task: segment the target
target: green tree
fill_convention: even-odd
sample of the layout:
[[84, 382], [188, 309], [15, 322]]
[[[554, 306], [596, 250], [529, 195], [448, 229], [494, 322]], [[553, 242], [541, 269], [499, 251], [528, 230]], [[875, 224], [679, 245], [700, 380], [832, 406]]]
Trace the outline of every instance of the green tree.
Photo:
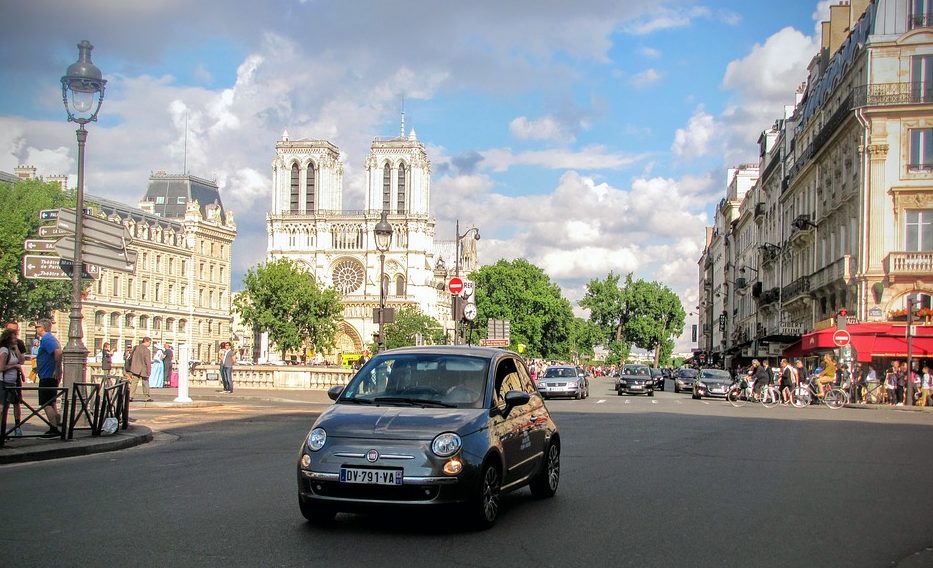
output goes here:
[[470, 275], [476, 286], [477, 322], [486, 322], [489, 318], [509, 321], [511, 326], [511, 342], [514, 349], [520, 342], [526, 346], [526, 357], [567, 358], [570, 353], [570, 332], [574, 316], [569, 301], [562, 297], [560, 288], [550, 280], [543, 270], [523, 259], [517, 259], [512, 261], [502, 260], [493, 265], [484, 266]]
[[682, 333], [686, 314], [679, 298], [668, 286], [652, 281], [639, 280], [628, 284], [627, 290], [632, 316], [627, 322], [625, 331], [627, 339], [638, 347], [654, 352], [654, 366], [658, 367], [661, 357], [661, 352], [666, 342], [672, 342], [672, 337], [678, 336]]
[[0, 321], [23, 320], [30, 321], [51, 316], [53, 311], [67, 309], [71, 304], [71, 285], [69, 281], [57, 281], [26, 279], [22, 276], [22, 258], [24, 254], [23, 243], [27, 238], [36, 238], [40, 224], [39, 213], [41, 209], [55, 209], [74, 205], [73, 195], [62, 191], [60, 185], [39, 180], [24, 180], [14, 184], [0, 183]]
[[570, 340], [571, 354], [579, 358], [590, 359], [594, 354], [594, 347], [604, 341], [604, 334], [601, 328], [593, 322], [582, 318], [575, 317], [572, 323]]
[[577, 304], [590, 311], [590, 320], [602, 329], [606, 341], [612, 343], [625, 344], [625, 348], [620, 350], [627, 356], [629, 350], [625, 332], [626, 324], [632, 316], [632, 311], [629, 290], [632, 280], [631, 274], [627, 275], [623, 286], [618, 285], [621, 277], [610, 272], [604, 280], [593, 279], [587, 285], [587, 292]]
[[282, 352], [283, 360], [288, 352], [310, 347], [317, 351], [322, 351], [333, 347], [338, 323], [342, 318], [343, 306], [338, 292], [333, 288], [322, 289], [312, 275], [302, 270], [293, 262], [288, 259], [278, 259], [250, 268], [244, 278], [244, 289], [234, 296], [234, 309], [248, 326], [255, 326], [262, 332], [268, 333], [270, 341]]
[[406, 306], [396, 312], [395, 322], [385, 325], [386, 347], [390, 349], [398, 347], [415, 345], [415, 334], [421, 334], [426, 344], [439, 344], [443, 342], [444, 336], [443, 327], [435, 320], [428, 315], [423, 313], [417, 306]]

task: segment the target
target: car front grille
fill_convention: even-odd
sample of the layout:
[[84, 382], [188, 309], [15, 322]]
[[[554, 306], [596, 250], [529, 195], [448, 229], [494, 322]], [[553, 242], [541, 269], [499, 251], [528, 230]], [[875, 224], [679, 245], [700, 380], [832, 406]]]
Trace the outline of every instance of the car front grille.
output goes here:
[[325, 481], [311, 481], [309, 485], [312, 492], [317, 495], [342, 499], [396, 501], [401, 502], [428, 501], [437, 498], [439, 486], [417, 486], [413, 485], [389, 486], [353, 484]]

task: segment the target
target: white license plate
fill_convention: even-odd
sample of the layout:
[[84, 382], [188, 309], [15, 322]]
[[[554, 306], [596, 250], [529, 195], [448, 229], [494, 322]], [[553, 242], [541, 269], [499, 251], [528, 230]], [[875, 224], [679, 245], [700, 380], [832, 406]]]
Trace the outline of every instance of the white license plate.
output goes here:
[[403, 476], [401, 470], [383, 470], [359, 468], [345, 468], [340, 469], [340, 481], [346, 483], [388, 485], [401, 485]]
[[714, 387], [709, 390], [713, 393], [724, 393], [726, 389], [718, 387]]
[[640, 385], [632, 385], [630, 388], [633, 390], [641, 390], [643, 387]]

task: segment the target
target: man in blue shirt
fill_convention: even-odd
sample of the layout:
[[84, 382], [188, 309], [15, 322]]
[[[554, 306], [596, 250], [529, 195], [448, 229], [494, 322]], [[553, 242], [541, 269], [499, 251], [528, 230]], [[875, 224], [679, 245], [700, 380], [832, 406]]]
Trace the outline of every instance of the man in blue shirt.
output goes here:
[[57, 388], [62, 376], [62, 349], [60, 343], [51, 332], [52, 322], [48, 319], [40, 319], [35, 326], [36, 334], [39, 338], [39, 344], [36, 369], [39, 380], [38, 399], [40, 406], [44, 406], [51, 427], [42, 437], [52, 438], [61, 436], [61, 432], [57, 426], [60, 422], [56, 407], [57, 391], [51, 389]]

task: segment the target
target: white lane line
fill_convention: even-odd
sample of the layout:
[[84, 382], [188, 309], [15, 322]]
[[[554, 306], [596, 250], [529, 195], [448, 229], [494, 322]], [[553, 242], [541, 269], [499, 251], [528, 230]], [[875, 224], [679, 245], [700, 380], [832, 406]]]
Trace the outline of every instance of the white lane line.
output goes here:
[[654, 404], [658, 404], [658, 401], [654, 400], [652, 400], [651, 403]]
[[624, 399], [624, 404], [630, 404], [631, 401], [627, 399], [625, 401]]
[[601, 399], [597, 401], [596, 400], [596, 404], [601, 404], [606, 402], [606, 400], [605, 399]]

